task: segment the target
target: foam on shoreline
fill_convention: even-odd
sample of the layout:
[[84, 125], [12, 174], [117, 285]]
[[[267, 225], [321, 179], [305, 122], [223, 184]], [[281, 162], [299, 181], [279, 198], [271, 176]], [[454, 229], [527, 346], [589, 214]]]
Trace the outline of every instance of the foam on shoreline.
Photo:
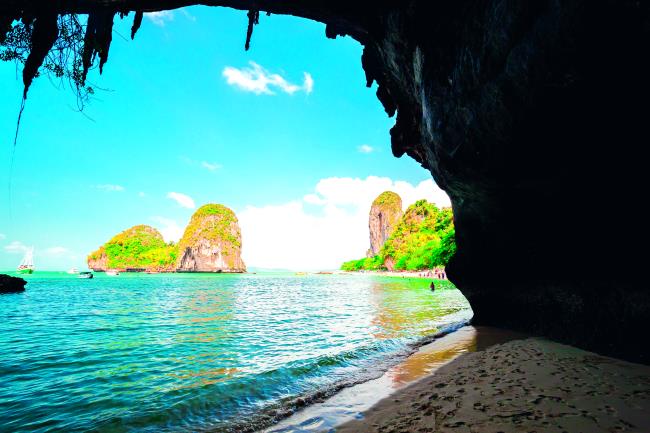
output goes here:
[[430, 338], [400, 362], [388, 368], [379, 377], [371, 378], [344, 388], [323, 401], [316, 402], [263, 431], [269, 433], [325, 432], [357, 417], [382, 399], [421, 379], [452, 360], [465, 353], [483, 349], [493, 344], [525, 337], [521, 334], [484, 327], [476, 328], [469, 325], [456, 329], [451, 329]]

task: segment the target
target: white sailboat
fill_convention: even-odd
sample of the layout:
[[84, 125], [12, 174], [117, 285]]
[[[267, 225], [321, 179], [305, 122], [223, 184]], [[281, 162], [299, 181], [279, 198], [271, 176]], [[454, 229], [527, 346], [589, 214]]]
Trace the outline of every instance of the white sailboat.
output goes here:
[[20, 274], [31, 274], [34, 272], [33, 253], [34, 248], [32, 247], [26, 251], [26, 253], [16, 271]]

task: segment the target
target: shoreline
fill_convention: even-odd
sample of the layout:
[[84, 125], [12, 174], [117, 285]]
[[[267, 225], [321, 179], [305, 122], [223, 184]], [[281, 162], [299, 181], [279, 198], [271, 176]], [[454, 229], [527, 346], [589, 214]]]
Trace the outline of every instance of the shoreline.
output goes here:
[[398, 278], [396, 277], [407, 278], [417, 278], [433, 280], [442, 281], [450, 281], [447, 279], [438, 279], [431, 276], [423, 275], [428, 271], [373, 271], [365, 270], [363, 271], [338, 271], [343, 275], [347, 274], [354, 275], [356, 274], [361, 275], [367, 275]]
[[396, 393], [412, 384], [427, 377], [443, 366], [464, 354], [484, 349], [498, 343], [527, 337], [522, 334], [490, 327], [475, 327], [466, 325], [452, 331], [445, 333], [422, 345], [411, 354], [397, 364], [390, 367], [379, 377], [344, 388], [322, 401], [311, 404], [273, 425], [259, 431], [259, 433], [296, 433], [337, 431], [340, 426], [361, 416], [368, 410], [383, 399], [389, 399]]
[[336, 433], [437, 432], [522, 432], [534, 431], [538, 433], [564, 432], [650, 432], [650, 367], [603, 356], [544, 339], [530, 337], [493, 345], [483, 350], [463, 354], [420, 379], [384, 398], [358, 416], [336, 428]]

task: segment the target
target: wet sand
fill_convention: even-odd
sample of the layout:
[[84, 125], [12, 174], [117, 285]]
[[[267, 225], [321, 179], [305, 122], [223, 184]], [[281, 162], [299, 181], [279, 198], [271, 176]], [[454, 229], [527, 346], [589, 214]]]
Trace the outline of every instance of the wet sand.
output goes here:
[[400, 363], [392, 367], [380, 377], [343, 390], [323, 402], [311, 405], [264, 431], [270, 433], [328, 432], [346, 422], [363, 417], [363, 413], [381, 401], [409, 385], [428, 376], [442, 366], [466, 353], [482, 350], [492, 345], [525, 337], [524, 335], [494, 328], [467, 326], [423, 346], [416, 352]]
[[603, 433], [608, 432], [650, 432], [650, 366], [639, 365], [601, 356], [568, 346], [536, 338], [528, 338], [495, 345], [481, 351], [463, 354], [422, 379], [380, 401], [356, 419], [336, 428], [336, 433], [411, 433], [478, 432], [485, 433], [534, 432], [538, 433], [565, 432]]

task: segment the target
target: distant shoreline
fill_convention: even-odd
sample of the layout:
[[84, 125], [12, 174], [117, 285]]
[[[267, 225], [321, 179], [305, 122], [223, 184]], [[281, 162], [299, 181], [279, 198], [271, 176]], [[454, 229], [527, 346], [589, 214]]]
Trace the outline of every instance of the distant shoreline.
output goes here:
[[367, 274], [379, 276], [392, 277], [412, 278], [433, 279], [437, 279], [432, 276], [425, 275], [429, 271], [381, 271], [361, 270], [359, 271], [340, 271], [341, 274]]

